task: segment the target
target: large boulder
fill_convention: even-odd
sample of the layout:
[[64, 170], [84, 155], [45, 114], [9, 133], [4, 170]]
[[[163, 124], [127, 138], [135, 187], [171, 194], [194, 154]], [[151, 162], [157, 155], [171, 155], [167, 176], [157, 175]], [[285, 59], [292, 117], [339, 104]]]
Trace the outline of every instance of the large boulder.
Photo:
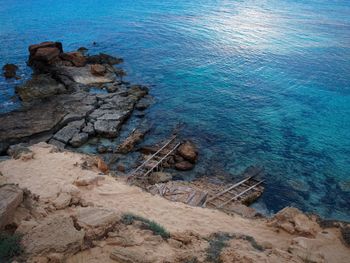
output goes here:
[[1, 229], [8, 224], [10, 224], [12, 220], [15, 213], [17, 207], [22, 203], [23, 199], [23, 192], [20, 188], [15, 185], [4, 185], [0, 186], [0, 229]]
[[94, 64], [92, 65], [91, 66], [91, 73], [96, 76], [104, 76], [106, 72], [106, 67], [104, 65], [98, 64]]
[[25, 252], [30, 255], [36, 255], [50, 253], [64, 253], [66, 254], [71, 253], [75, 253], [81, 249], [83, 244], [84, 236], [84, 231], [82, 230], [78, 231], [74, 226], [73, 219], [67, 216], [58, 215], [54, 215], [46, 218], [38, 225], [31, 229], [23, 236], [22, 243], [24, 247]]
[[24, 101], [28, 101], [36, 99], [39, 99], [67, 92], [66, 88], [60, 83], [59, 83], [50, 76], [45, 74], [41, 74], [39, 75], [35, 75], [29, 80], [22, 85], [16, 87], [16, 91], [21, 99]]
[[97, 55], [92, 55], [87, 57], [87, 62], [90, 64], [105, 64], [112, 65], [119, 64], [123, 62], [123, 59], [114, 57], [110, 55], [102, 53], [101, 53]]
[[194, 144], [188, 141], [184, 143], [180, 145], [180, 146], [178, 149], [178, 154], [188, 161], [192, 163], [194, 163], [196, 162], [198, 153]]
[[62, 44], [59, 42], [42, 42], [42, 43], [29, 46], [29, 52], [30, 54], [28, 64], [33, 68], [35, 72], [47, 72], [48, 70], [46, 67], [51, 64], [53, 64], [59, 59], [59, 55], [63, 52]]

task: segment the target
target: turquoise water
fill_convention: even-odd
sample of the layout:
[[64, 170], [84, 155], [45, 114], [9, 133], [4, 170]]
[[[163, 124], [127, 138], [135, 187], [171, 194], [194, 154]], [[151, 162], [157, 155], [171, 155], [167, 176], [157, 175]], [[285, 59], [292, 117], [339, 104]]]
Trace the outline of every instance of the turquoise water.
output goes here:
[[[179, 122], [185, 123], [184, 135], [195, 139], [201, 148], [201, 158], [195, 174], [213, 174], [223, 171], [233, 175], [238, 174], [250, 165], [260, 165], [266, 169], [267, 190], [257, 206], [269, 212], [274, 212], [286, 205], [294, 205], [306, 211], [317, 212], [328, 218], [350, 220], [350, 2], [346, 0], [260, 0], [220, 1], [208, 0], [148, 1], [134, 0], [116, 1], [79, 0], [75, 1], [0, 0], [0, 66], [10, 61], [19, 64], [23, 79], [28, 78], [30, 71], [25, 65], [28, 45], [46, 40], [62, 41], [66, 50], [87, 46], [92, 53], [101, 51], [124, 57], [129, 81], [149, 84], [158, 102], [149, 112], [149, 117], [154, 124], [153, 138], [159, 139]], [[19, 106], [12, 89], [18, 81], [7, 82], [0, 77], [0, 112], [9, 111]]]

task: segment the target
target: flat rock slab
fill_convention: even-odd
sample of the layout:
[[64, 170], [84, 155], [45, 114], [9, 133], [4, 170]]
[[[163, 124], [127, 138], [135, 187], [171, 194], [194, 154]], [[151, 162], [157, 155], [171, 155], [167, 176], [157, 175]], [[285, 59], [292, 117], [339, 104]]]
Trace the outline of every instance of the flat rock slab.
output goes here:
[[22, 203], [23, 199], [23, 192], [20, 188], [15, 185], [2, 185], [4, 186], [0, 186], [0, 229], [1, 229], [12, 221], [14, 213], [15, 213], [17, 207]]
[[76, 220], [77, 224], [85, 230], [87, 238], [94, 239], [102, 236], [109, 232], [114, 225], [120, 221], [120, 217], [115, 211], [108, 209], [102, 208], [89, 207], [85, 208], [80, 208], [77, 213]]
[[84, 236], [84, 231], [78, 231], [74, 226], [72, 218], [67, 216], [57, 215], [49, 217], [44, 220], [37, 226], [32, 229], [23, 236], [22, 242], [24, 246], [25, 252], [31, 255], [37, 255], [43, 253], [74, 253], [80, 250], [83, 244]]

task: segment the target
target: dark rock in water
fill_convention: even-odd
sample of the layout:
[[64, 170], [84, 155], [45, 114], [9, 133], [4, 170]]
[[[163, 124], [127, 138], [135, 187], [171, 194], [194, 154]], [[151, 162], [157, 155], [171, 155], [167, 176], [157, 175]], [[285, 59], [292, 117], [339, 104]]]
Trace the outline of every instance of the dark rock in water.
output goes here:
[[59, 83], [48, 75], [44, 74], [39, 74], [41, 75], [36, 75], [31, 79], [22, 85], [16, 87], [16, 91], [21, 99], [24, 101], [29, 101], [35, 99], [39, 99], [51, 96], [57, 94], [59, 94], [67, 92], [66, 88], [60, 83]]
[[142, 153], [143, 154], [148, 155], [156, 153], [159, 149], [158, 147], [152, 146], [145, 146], [141, 147], [138, 151]]
[[99, 145], [97, 148], [97, 152], [101, 154], [105, 153], [109, 150], [108, 149], [107, 147], [103, 145]]
[[72, 138], [69, 143], [74, 147], [79, 147], [81, 146], [88, 141], [89, 135], [86, 133], [82, 132], [82, 133], [75, 134]]
[[151, 96], [146, 96], [140, 100], [136, 105], [135, 108], [140, 111], [142, 111], [146, 109], [152, 104], [153, 100]]
[[120, 165], [117, 165], [116, 169], [121, 172], [124, 173], [125, 173], [126, 169], [127, 168], [123, 165], [119, 164]]
[[188, 141], [182, 144], [181, 144], [177, 151], [179, 155], [183, 157], [185, 159], [191, 162], [191, 163], [195, 163], [196, 162], [198, 153], [193, 143], [192, 143]]
[[109, 83], [105, 85], [106, 90], [110, 93], [114, 93], [114, 92], [118, 91], [118, 90], [120, 86], [120, 84], [119, 86], [120, 82], [116, 82], [114, 83]]
[[44, 42], [42, 43], [29, 46], [29, 51], [30, 55], [29, 58], [28, 65], [32, 67], [35, 73], [45, 73], [50, 71], [47, 67], [47, 66], [52, 64], [58, 60], [59, 60], [59, 56], [63, 51], [62, 44], [59, 42]]
[[144, 118], [146, 114], [144, 111], [139, 111], [137, 112], [136, 112], [134, 116], [138, 118]]
[[195, 166], [191, 163], [187, 161], [181, 161], [183, 162], [179, 162], [175, 164], [175, 167], [177, 170], [184, 171], [192, 170], [194, 167]]
[[87, 58], [87, 63], [92, 64], [107, 64], [112, 65], [119, 64], [123, 62], [123, 59], [114, 57], [107, 54], [101, 53], [99, 55], [95, 55], [89, 56]]
[[61, 59], [67, 61], [71, 62], [72, 64], [73, 65], [77, 67], [83, 67], [86, 65], [87, 61], [83, 54], [79, 52], [71, 52], [67, 53], [61, 53], [60, 56]]
[[134, 149], [135, 145], [136, 144], [142, 140], [145, 134], [145, 132], [141, 132], [140, 130], [135, 130], [133, 133], [128, 136], [122, 144], [120, 144], [116, 150], [117, 153], [121, 153], [125, 154], [130, 152]]
[[2, 69], [3, 70], [3, 74], [5, 78], [9, 79], [11, 78], [15, 78], [19, 79], [19, 78], [16, 74], [16, 73], [18, 69], [18, 67], [16, 65], [12, 64], [5, 64]]
[[96, 76], [104, 76], [106, 72], [106, 67], [103, 65], [98, 64], [94, 64], [92, 65], [91, 66], [91, 73]]
[[130, 86], [130, 87], [128, 91], [128, 94], [136, 97], [139, 99], [140, 99], [148, 94], [149, 91], [147, 87], [139, 85], [134, 85]]

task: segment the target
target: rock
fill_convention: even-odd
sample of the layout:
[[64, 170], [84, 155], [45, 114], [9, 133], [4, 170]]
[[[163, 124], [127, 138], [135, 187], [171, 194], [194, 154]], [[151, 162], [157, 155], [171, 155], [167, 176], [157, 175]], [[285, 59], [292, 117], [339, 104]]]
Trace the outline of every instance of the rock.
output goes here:
[[11, 156], [12, 158], [16, 159], [20, 159], [23, 157], [25, 158], [25, 160], [28, 155], [33, 156], [34, 154], [28, 147], [28, 145], [26, 144], [20, 143], [22, 144], [17, 144], [10, 146], [8, 150], [7, 149], [7, 154]]
[[198, 153], [193, 143], [192, 143], [188, 141], [182, 144], [181, 144], [177, 151], [179, 155], [183, 157], [185, 159], [191, 162], [191, 163], [195, 163], [196, 162]]
[[78, 52], [70, 52], [68, 53], [62, 53], [60, 54], [60, 58], [66, 61], [67, 61], [71, 62], [74, 66], [79, 67], [83, 67], [85, 66], [87, 62], [86, 59], [82, 53]]
[[120, 144], [116, 150], [117, 153], [121, 153], [125, 154], [133, 150], [135, 145], [136, 144], [142, 140], [144, 136], [144, 133], [139, 130], [135, 130], [128, 136], [122, 144]]
[[[66, 144], [76, 135], [78, 135], [80, 131], [84, 124], [84, 120], [79, 120], [81, 121], [75, 121], [71, 122], [56, 133], [53, 137], [53, 138]], [[79, 136], [78, 138], [75, 139], [79, 139]]]
[[92, 123], [88, 122], [90, 123], [85, 124], [87, 125], [81, 130], [86, 133], [90, 136], [93, 136], [95, 133], [95, 131]]
[[346, 225], [341, 227], [341, 232], [342, 238], [344, 242], [347, 246], [350, 246], [350, 225]]
[[320, 229], [319, 225], [314, 221], [302, 213], [299, 209], [291, 207], [286, 207], [277, 213], [269, 224], [270, 225], [280, 228], [291, 234], [297, 233], [306, 236], [310, 236], [314, 237]]
[[38, 75], [35, 75], [29, 80], [22, 85], [16, 87], [16, 91], [21, 99], [21, 100], [26, 101], [34, 100], [35, 99], [39, 99], [67, 92], [66, 88], [61, 84], [48, 75], [42, 74]]
[[47, 42], [43, 42], [39, 44], [30, 45], [28, 49], [29, 49], [30, 56], [34, 56], [38, 49], [44, 48], [48, 48], [48, 47], [52, 48], [56, 48], [57, 49], [61, 52], [63, 52], [62, 43], [58, 42], [53, 42], [49, 41]]
[[62, 142], [55, 139], [50, 139], [48, 143], [55, 146], [56, 148], [61, 150], [65, 148], [66, 144]]
[[148, 96], [147, 96], [143, 98], [139, 100], [140, 101], [136, 104], [135, 108], [140, 111], [142, 111], [148, 108], [152, 103], [152, 97]]
[[106, 67], [100, 64], [95, 64], [91, 65], [91, 73], [96, 76], [104, 76], [106, 72]]
[[62, 78], [65, 79], [69, 78], [68, 79], [76, 83], [78, 83], [86, 85], [106, 83], [114, 82], [116, 79], [116, 77], [114, 73], [114, 69], [110, 66], [105, 66], [106, 70], [106, 73], [102, 76], [97, 75], [93, 75], [91, 72], [91, 65], [87, 65], [83, 67], [72, 67], [61, 65], [60, 66], [56, 66], [52, 70], [53, 74], [58, 78], [62, 80]]
[[179, 162], [175, 164], [175, 167], [177, 170], [184, 171], [192, 170], [194, 167], [195, 166], [191, 163], [187, 161], [181, 161], [183, 162]]
[[97, 157], [97, 167], [102, 173], [107, 174], [109, 170], [108, 165], [99, 157]]
[[77, 51], [83, 53], [83, 54], [89, 50], [85, 47], [81, 47], [77, 49]]
[[121, 125], [122, 124], [118, 121], [114, 120], [97, 120], [94, 124], [94, 128], [97, 134], [110, 138], [116, 137], [118, 134], [119, 129]]
[[23, 192], [20, 188], [15, 185], [3, 185], [1, 186], [0, 187], [0, 229], [1, 229], [8, 224], [10, 224], [13, 219], [16, 209], [22, 202], [23, 200]]
[[126, 167], [124, 165], [118, 164], [120, 165], [117, 165], [116, 169], [121, 172], [124, 173], [126, 172]]
[[119, 222], [120, 218], [118, 214], [115, 211], [103, 208], [88, 207], [86, 208], [80, 208], [77, 213], [76, 218], [76, 222], [80, 227], [84, 229], [86, 234], [86, 238], [91, 240], [99, 238], [103, 236], [109, 232]]
[[74, 226], [73, 221], [70, 217], [61, 215], [55, 215], [46, 218], [40, 222], [41, 223], [30, 230], [24, 235], [22, 239], [22, 243], [24, 247], [26, 253], [30, 255], [36, 255], [50, 253], [74, 253], [78, 252], [81, 248], [83, 244], [84, 236], [84, 231], [78, 231]]
[[172, 175], [170, 173], [160, 172], [153, 172], [155, 173], [151, 173], [151, 175], [149, 177], [149, 183], [151, 184], [164, 183], [172, 180]]
[[71, 195], [68, 193], [60, 193], [58, 197], [53, 201], [53, 205], [54, 205], [56, 209], [61, 210], [59, 209], [63, 209], [69, 206], [72, 199]]
[[152, 146], [142, 146], [138, 151], [145, 155], [148, 155], [156, 153], [159, 149], [158, 147]]
[[101, 154], [106, 153], [108, 149], [107, 147], [103, 145], [99, 145], [97, 148], [97, 152]]
[[88, 141], [89, 135], [86, 133], [82, 132], [82, 133], [75, 134], [72, 138], [69, 143], [74, 147], [79, 147], [81, 146]]
[[304, 262], [320, 263], [324, 263], [325, 261], [324, 255], [322, 253], [315, 251], [313, 251], [314, 245], [313, 246], [314, 239], [310, 239], [303, 237], [297, 237], [292, 240], [292, 245], [288, 248], [288, 252], [304, 260]]
[[100, 175], [90, 174], [89, 174], [82, 177], [80, 177], [75, 180], [74, 184], [78, 186], [84, 186], [93, 185], [97, 185], [100, 180], [104, 180], [104, 177]]
[[12, 64], [5, 64], [2, 69], [3, 71], [3, 73], [4, 77], [8, 79], [13, 78], [20, 78], [18, 77], [17, 77], [16, 73], [18, 69], [18, 67], [16, 65]]
[[150, 258], [146, 253], [134, 248], [116, 248], [111, 252], [110, 257], [113, 261], [114, 260], [119, 263], [150, 263], [155, 262], [155, 258]]
[[133, 85], [129, 88], [128, 93], [128, 94], [136, 97], [136, 98], [140, 99], [146, 95], [149, 93], [147, 92], [149, 92], [147, 87], [139, 85]]
[[101, 53], [99, 55], [95, 55], [89, 56], [87, 58], [87, 62], [90, 64], [107, 64], [112, 65], [119, 64], [123, 62], [123, 59], [114, 57], [107, 54]]

